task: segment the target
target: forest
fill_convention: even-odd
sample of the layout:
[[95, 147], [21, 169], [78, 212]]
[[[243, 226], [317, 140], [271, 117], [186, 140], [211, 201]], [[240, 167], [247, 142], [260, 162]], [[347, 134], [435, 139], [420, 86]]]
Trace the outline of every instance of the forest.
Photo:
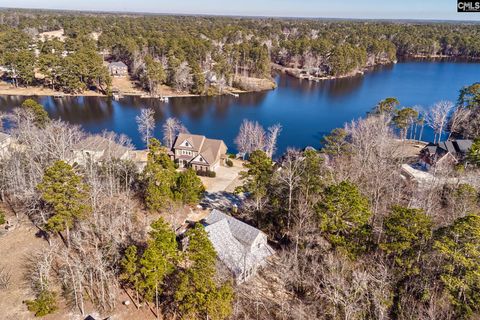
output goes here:
[[[15, 217], [33, 225], [44, 245], [22, 265], [33, 298], [25, 300], [26, 306], [36, 317], [58, 312], [64, 308], [85, 316], [92, 308], [107, 316], [119, 308], [119, 295], [126, 291], [138, 310], [151, 310], [149, 317], [193, 319], [474, 319], [480, 315], [480, 213], [479, 192], [480, 142], [477, 118], [480, 110], [480, 84], [461, 88], [457, 105], [441, 102], [423, 116], [391, 97], [381, 101], [363, 118], [351, 122], [325, 136], [322, 150], [288, 150], [274, 161], [275, 144], [281, 134], [281, 125], [274, 125], [266, 130], [258, 123], [243, 121], [236, 142], [239, 149], [249, 154], [236, 193], [246, 195], [241, 206], [230, 210], [235, 217], [260, 229], [267, 234], [277, 253], [253, 280], [237, 285], [222, 265], [217, 262], [217, 255], [202, 225], [196, 224], [186, 231], [187, 245], [181, 243], [177, 233], [182, 224], [182, 212], [199, 204], [206, 190], [193, 170], [177, 171], [167, 152], [174, 136], [187, 129], [173, 117], [163, 124], [163, 143], [152, 136], [151, 112], [145, 111], [138, 118], [139, 129], [148, 145], [147, 165], [139, 172], [131, 161], [117, 159], [113, 150], [132, 147], [127, 137], [105, 132], [101, 137], [111, 145], [102, 162], [72, 163], [72, 150], [89, 137], [81, 128], [50, 118], [41, 105], [29, 99], [4, 116], [14, 125], [8, 130], [18, 146], [12, 149], [11, 156], [0, 158], [0, 225]], [[473, 138], [473, 144], [465, 159], [448, 170], [434, 173], [434, 179], [423, 184], [402, 176], [402, 165], [408, 161], [401, 148], [417, 134], [417, 123], [424, 119], [442, 135], [443, 131], [459, 138]], [[6, 270], [0, 264], [0, 294], [13, 286]]]
[[[105, 57], [113, 61], [122, 61], [126, 63], [133, 78], [139, 81], [144, 89], [155, 93], [157, 85], [164, 84], [175, 89], [196, 94], [214, 94], [222, 91], [227, 87], [254, 91], [250, 79], [271, 79], [273, 65], [320, 77], [335, 77], [352, 75], [372, 66], [394, 62], [398, 59], [419, 58], [453, 58], [476, 59], [480, 58], [480, 28], [479, 24], [455, 23], [343, 21], [296, 19], [165, 16], [42, 11], [3, 9], [0, 13], [0, 63], [7, 71], [7, 76], [14, 84], [23, 86], [40, 85], [71, 93], [80, 93], [88, 87], [107, 94], [111, 88], [111, 78], [102, 63]], [[40, 39], [41, 33], [64, 29], [65, 39]]]

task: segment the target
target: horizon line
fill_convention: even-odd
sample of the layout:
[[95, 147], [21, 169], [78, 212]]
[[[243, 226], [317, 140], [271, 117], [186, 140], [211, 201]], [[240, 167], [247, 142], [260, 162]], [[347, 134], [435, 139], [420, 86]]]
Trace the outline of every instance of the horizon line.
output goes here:
[[34, 8], [12, 7], [0, 7], [0, 10], [22, 10], [60, 12], [70, 12], [91, 14], [93, 13], [102, 14], [119, 15], [123, 14], [130, 15], [157, 16], [168, 16], [211, 17], [240, 18], [252, 18], [291, 19], [318, 20], [333, 20], [368, 21], [395, 22], [430, 22], [469, 23], [480, 24], [480, 20], [460, 20], [436, 18], [362, 18], [344, 17], [298, 16], [268, 15], [232, 14], [199, 13], [177, 13], [155, 12], [131, 11], [124, 11], [85, 9], [71, 9], [49, 8]]

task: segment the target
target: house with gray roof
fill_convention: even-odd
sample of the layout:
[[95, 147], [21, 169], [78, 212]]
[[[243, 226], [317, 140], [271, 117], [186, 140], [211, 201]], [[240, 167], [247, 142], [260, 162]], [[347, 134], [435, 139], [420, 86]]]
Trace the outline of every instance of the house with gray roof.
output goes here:
[[112, 62], [108, 65], [108, 69], [111, 75], [115, 77], [123, 77], [128, 76], [128, 67], [124, 62], [120, 61], [115, 61], [117, 62]]
[[202, 222], [210, 240], [216, 251], [218, 259], [230, 270], [237, 283], [243, 282], [247, 280], [256, 273], [258, 269], [266, 264], [268, 258], [274, 254], [274, 250], [267, 244], [267, 235], [261, 231], [237, 219], [218, 210], [214, 209]]
[[10, 135], [2, 132], [0, 132], [0, 158], [8, 157], [9, 153], [10, 146], [12, 143], [12, 139]]
[[170, 155], [174, 161], [178, 164], [180, 168], [185, 168], [190, 167], [197, 171], [215, 171], [221, 165], [225, 163], [227, 148], [223, 140], [209, 139], [202, 135], [197, 135], [184, 133], [180, 133], [177, 137], [172, 148]]
[[428, 171], [433, 168], [438, 169], [446, 168], [464, 161], [473, 143], [473, 140], [467, 140], [459, 139], [457, 140], [440, 142], [435, 144], [430, 142], [420, 153], [420, 164], [424, 170]]
[[90, 162], [99, 163], [114, 159], [125, 160], [130, 160], [131, 154], [131, 149], [115, 142], [114, 140], [106, 138], [100, 135], [91, 135], [83, 139], [74, 146], [72, 151], [73, 157], [72, 162], [75, 162], [80, 165], [85, 165]]

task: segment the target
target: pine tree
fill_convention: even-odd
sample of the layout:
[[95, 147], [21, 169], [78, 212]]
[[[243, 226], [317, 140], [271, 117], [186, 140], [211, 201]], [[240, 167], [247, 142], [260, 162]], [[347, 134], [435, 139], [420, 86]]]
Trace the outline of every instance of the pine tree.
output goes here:
[[158, 309], [159, 301], [159, 296], [162, 291], [162, 286], [165, 278], [173, 272], [175, 268], [175, 262], [177, 259], [177, 245], [175, 233], [171, 229], [169, 225], [160, 218], [151, 225], [152, 231], [149, 232], [149, 239], [147, 243], [147, 247], [140, 260], [140, 273], [142, 277], [139, 286], [143, 291], [146, 298], [152, 300], [155, 296], [155, 301], [157, 309], [157, 319], [159, 315]]
[[405, 269], [409, 273], [417, 273], [418, 269], [413, 267], [421, 252], [425, 247], [432, 236], [432, 229], [433, 223], [430, 217], [424, 214], [423, 210], [407, 208], [399, 206], [394, 206], [391, 211], [390, 215], [385, 219], [384, 224], [385, 241], [380, 244], [380, 248], [385, 251], [388, 255], [392, 256], [396, 265], [401, 268]]
[[163, 148], [157, 139], [150, 139], [149, 149], [148, 162], [144, 170], [143, 175], [145, 186], [144, 196], [146, 205], [150, 210], [163, 210], [174, 198], [174, 191], [176, 184], [177, 175], [173, 161], [169, 157], [165, 148]]
[[347, 181], [344, 181], [338, 184], [330, 186], [325, 190], [322, 200], [318, 204], [316, 209], [320, 220], [320, 229], [333, 246], [342, 248], [352, 255], [354, 255], [367, 249], [368, 239], [370, 232], [370, 227], [368, 223], [372, 214], [370, 210], [368, 199], [361, 194], [357, 186]]
[[25, 301], [29, 311], [33, 312], [36, 317], [42, 317], [55, 312], [58, 308], [56, 299], [57, 297], [56, 293], [45, 289], [40, 292], [37, 296], [35, 300], [29, 300]]
[[139, 303], [139, 294], [141, 280], [140, 276], [140, 270], [137, 251], [137, 247], [133, 245], [127, 248], [124, 256], [121, 262], [122, 272], [119, 278], [127, 283], [135, 290], [136, 294], [137, 306]]
[[192, 205], [198, 204], [205, 189], [204, 185], [193, 169], [190, 168], [179, 174], [176, 185], [175, 197], [181, 201], [185, 204]]
[[474, 313], [480, 311], [480, 216], [476, 215], [470, 215], [465, 217], [458, 219], [452, 225], [439, 230], [437, 233], [434, 247], [442, 259], [441, 265], [442, 267], [440, 278], [457, 312], [457, 318], [469, 318]]
[[233, 290], [230, 284], [226, 283], [218, 287], [214, 281], [215, 273], [216, 253], [202, 225], [197, 224], [194, 228], [188, 231], [187, 236], [189, 240], [186, 255], [188, 268], [180, 273], [174, 298], [182, 315], [182, 319], [206, 319], [219, 320], [227, 318], [232, 312]]
[[41, 194], [42, 199], [52, 210], [52, 215], [48, 220], [46, 224], [46, 229], [53, 232], [67, 231], [67, 244], [69, 240], [69, 231], [77, 220], [83, 219], [92, 210], [88, 204], [89, 196], [89, 189], [80, 176], [76, 174], [72, 167], [68, 164], [62, 161], [57, 161], [50, 167], [46, 169], [42, 182], [37, 187]]
[[38, 128], [43, 128], [47, 125], [50, 120], [48, 113], [45, 110], [43, 106], [34, 100], [32, 99], [27, 99], [21, 105], [22, 109], [26, 110], [34, 116], [34, 120], [35, 124]]
[[321, 149], [328, 155], [333, 156], [343, 156], [351, 154], [352, 150], [351, 151], [351, 146], [347, 139], [348, 138], [348, 134], [345, 129], [338, 128], [333, 130], [330, 134], [324, 137], [322, 143], [325, 146]]
[[244, 183], [241, 189], [241, 191], [250, 193], [256, 200], [256, 206], [257, 210], [261, 210], [261, 199], [267, 195], [268, 187], [273, 175], [273, 164], [271, 159], [266, 154], [266, 153], [260, 150], [255, 150], [250, 154], [249, 161], [244, 165], [248, 170], [239, 174]]
[[471, 164], [475, 166], [480, 167], [480, 138], [476, 139], [475, 139], [471, 147], [468, 152], [467, 157], [467, 161]]

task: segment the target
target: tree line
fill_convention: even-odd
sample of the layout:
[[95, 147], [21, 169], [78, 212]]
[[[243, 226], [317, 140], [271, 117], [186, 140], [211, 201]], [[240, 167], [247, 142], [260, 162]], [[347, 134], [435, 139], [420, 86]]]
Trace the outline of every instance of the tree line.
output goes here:
[[[271, 62], [285, 67], [304, 69], [307, 73], [318, 76], [343, 76], [377, 64], [391, 63], [399, 58], [412, 57], [447, 57], [476, 59], [480, 57], [479, 26], [474, 24], [430, 23], [349, 22], [319, 20], [201, 17], [146, 16], [105, 14], [92, 14], [4, 10], [0, 14], [0, 61], [10, 69], [9, 75], [16, 84], [29, 85], [35, 80], [34, 70], [41, 71], [45, 78], [36, 80], [41, 84], [70, 92], [80, 92], [86, 88], [97, 88], [102, 91], [107, 90], [110, 82], [106, 69], [102, 67], [100, 52], [107, 53], [114, 60], [120, 60], [126, 63], [132, 76], [140, 81], [141, 86], [157, 95], [158, 85], [165, 84], [179, 90], [200, 94], [212, 94], [223, 91], [227, 86], [242, 88], [246, 77], [271, 79]], [[54, 40], [39, 43], [35, 37], [42, 32], [55, 30], [64, 28], [66, 39], [64, 43]], [[40, 52], [33, 54], [35, 45]]]

